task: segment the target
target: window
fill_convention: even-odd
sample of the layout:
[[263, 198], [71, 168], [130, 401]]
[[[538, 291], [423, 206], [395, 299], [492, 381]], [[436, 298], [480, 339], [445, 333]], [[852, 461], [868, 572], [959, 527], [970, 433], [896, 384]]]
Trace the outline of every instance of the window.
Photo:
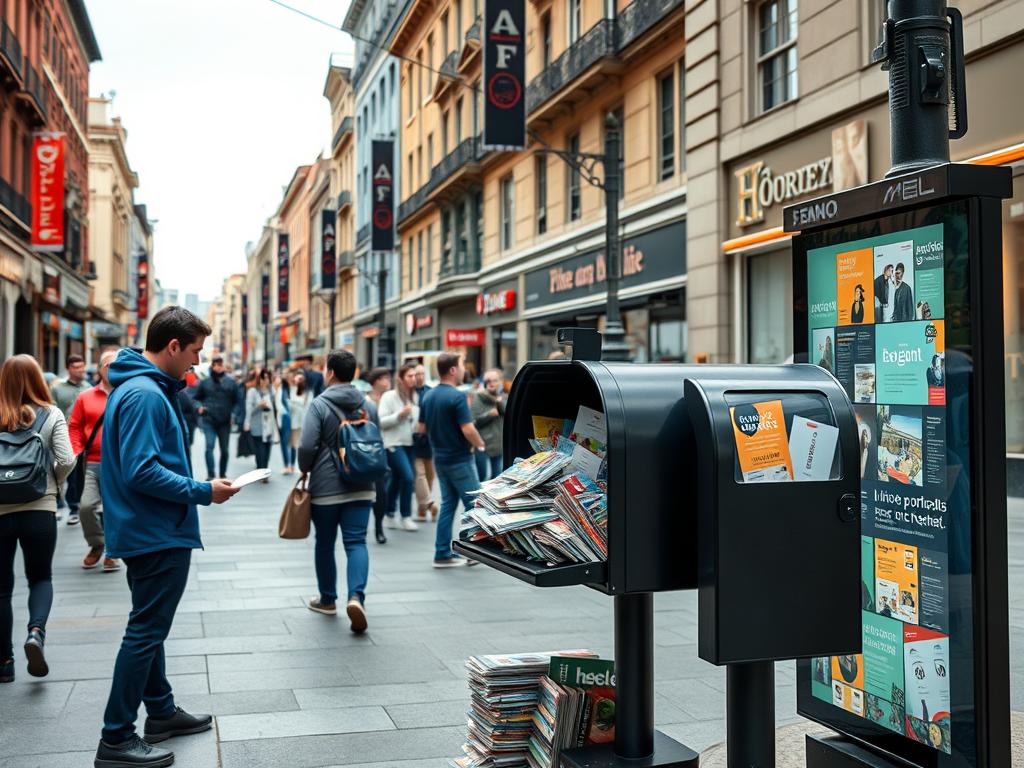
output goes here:
[[434, 44], [433, 35], [429, 34], [427, 40], [427, 68], [426, 72], [427, 82], [427, 90], [428, 98], [433, 89], [433, 80], [435, 75], [434, 62]]
[[423, 153], [422, 146], [416, 148], [416, 169], [419, 175], [418, 178], [418, 186], [423, 186], [425, 177], [423, 165]]
[[460, 49], [463, 43], [462, 22], [462, 4], [461, 0], [455, 0], [454, 6], [455, 26], [455, 44]]
[[536, 156], [535, 161], [535, 176], [537, 187], [536, 191], [537, 227], [537, 234], [542, 235], [547, 231], [547, 159], [545, 155], [541, 154]]
[[567, 10], [568, 24], [568, 44], [572, 45], [580, 38], [582, 23], [582, 0], [566, 0], [568, 6]]
[[455, 114], [454, 118], [455, 122], [454, 146], [458, 146], [461, 142], [462, 138], [462, 123], [463, 101], [461, 97], [456, 101], [455, 110]]
[[675, 169], [675, 146], [674, 105], [675, 93], [673, 72], [669, 72], [661, 77], [658, 83], [659, 135], [659, 166], [658, 176], [659, 180], [664, 180], [673, 176]]
[[685, 116], [685, 105], [686, 101], [685, 90], [685, 60], [679, 61], [679, 119], [678, 123], [679, 141], [679, 162], [680, 172], [685, 171], [686, 165], [685, 132], [686, 121]]
[[[411, 151], [408, 155], [408, 169], [407, 173], [408, 183], [408, 189], [410, 194], [415, 190], [413, 170], [413, 154]], [[372, 182], [371, 184], [371, 190], [372, 188]]]
[[421, 231], [417, 236], [417, 287], [421, 288], [423, 284], [423, 234]]
[[[581, 179], [579, 169], [569, 165], [567, 172], [568, 205], [567, 210], [569, 221], [577, 221], [581, 215]], [[568, 152], [573, 155], [578, 155], [580, 151], [580, 138], [578, 133], [568, 138], [567, 145]]]
[[424, 76], [423, 57], [421, 50], [417, 55], [416, 59], [417, 81], [417, 102], [422, 104], [424, 96], [424, 84], [423, 80]]
[[888, 16], [887, 5], [887, 0], [869, 0], [868, 4], [868, 27], [867, 38], [868, 40], [867, 61], [870, 61], [873, 51], [882, 41], [883, 27]]
[[513, 242], [514, 218], [514, 199], [515, 191], [514, 176], [510, 174], [501, 180], [501, 232], [501, 250], [511, 249]]
[[440, 24], [442, 32], [442, 54], [445, 58], [450, 51], [449, 38], [449, 16], [447, 10], [441, 15]]
[[550, 13], [545, 13], [542, 18], [541, 22], [542, 44], [542, 68], [546, 69], [551, 63], [552, 42], [551, 37], [551, 24]]
[[760, 111], [764, 112], [795, 98], [797, 94], [797, 0], [767, 0], [757, 8], [758, 56], [757, 62], [760, 99]]
[[414, 107], [413, 100], [414, 96], [413, 91], [413, 68], [411, 64], [407, 69], [407, 119], [411, 118], [414, 112]]
[[775, 251], [748, 257], [747, 262], [747, 313], [747, 363], [777, 364], [784, 362], [792, 352], [792, 313], [778, 311], [779, 306], [790, 306], [792, 302], [792, 287], [790, 277], [790, 257], [788, 251]]
[[428, 284], [432, 281], [433, 277], [432, 272], [432, 253], [433, 231], [433, 224], [429, 224], [427, 232], [426, 257], [426, 279]]
[[427, 174], [431, 173], [434, 166], [433, 159], [433, 148], [434, 146], [433, 135], [432, 133], [427, 136]]
[[442, 113], [440, 130], [441, 138], [441, 153], [442, 157], [447, 156], [448, 151], [449, 114], [447, 110]]

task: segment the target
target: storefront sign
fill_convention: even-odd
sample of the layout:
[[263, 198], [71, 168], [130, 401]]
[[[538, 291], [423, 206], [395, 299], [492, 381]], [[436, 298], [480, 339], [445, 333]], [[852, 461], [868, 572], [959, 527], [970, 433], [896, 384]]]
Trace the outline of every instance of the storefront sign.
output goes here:
[[407, 313], [406, 318], [406, 335], [411, 336], [422, 330], [431, 328], [435, 325], [436, 319], [436, 311], [430, 310], [424, 313]]
[[[623, 246], [620, 289], [632, 288], [643, 284], [686, 275], [686, 222], [677, 222], [655, 230], [625, 239]], [[524, 308], [528, 309], [589, 296], [598, 296], [606, 290], [607, 264], [602, 250], [568, 258], [557, 264], [527, 273], [525, 277], [525, 291]]]
[[336, 288], [337, 268], [336, 255], [335, 212], [325, 207], [321, 212], [321, 289], [325, 291], [334, 291]]
[[142, 252], [138, 255], [137, 268], [137, 308], [136, 315], [139, 320], [144, 320], [148, 318], [149, 300], [149, 296], [148, 289], [149, 285], [148, 264], [148, 253]]
[[485, 334], [484, 329], [447, 329], [445, 336], [445, 343], [446, 347], [472, 346], [484, 346]]
[[289, 234], [283, 232], [278, 234], [278, 258], [277, 262], [278, 278], [278, 312], [286, 314], [288, 311], [289, 299], [289, 273], [290, 269], [289, 248]]
[[64, 173], [65, 137], [63, 133], [41, 133], [33, 135], [30, 171], [30, 199], [32, 210], [31, 246], [33, 250], [43, 252], [61, 252], [64, 248]]
[[513, 290], [504, 290], [496, 292], [484, 292], [478, 295], [476, 303], [476, 310], [478, 315], [488, 315], [512, 311], [516, 305], [516, 292]]
[[390, 251], [394, 249], [394, 167], [394, 141], [372, 141], [373, 187], [371, 251]]
[[270, 306], [270, 296], [269, 275], [265, 271], [261, 277], [261, 322], [264, 327], [269, 323]]
[[736, 224], [741, 227], [765, 221], [765, 211], [782, 203], [805, 197], [817, 192], [838, 191], [866, 184], [868, 176], [867, 132], [866, 121], [858, 120], [832, 130], [832, 155], [805, 164], [795, 169], [777, 173], [762, 159], [735, 170], [737, 215]]
[[486, 85], [483, 144], [485, 148], [506, 149], [525, 149], [525, 39], [525, 0], [485, 0], [484, 70], [483, 81]]

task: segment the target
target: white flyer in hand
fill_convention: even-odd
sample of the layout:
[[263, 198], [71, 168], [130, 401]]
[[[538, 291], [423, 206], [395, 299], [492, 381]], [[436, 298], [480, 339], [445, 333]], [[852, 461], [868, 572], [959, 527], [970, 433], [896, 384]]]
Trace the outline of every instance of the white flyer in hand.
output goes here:
[[232, 488], [240, 488], [245, 486], [262, 480], [270, 477], [272, 473], [268, 467], [261, 469], [256, 469], [246, 473], [231, 481]]
[[790, 452], [795, 481], [819, 481], [831, 479], [831, 473], [839, 435], [839, 428], [795, 415], [792, 421], [789, 440]]

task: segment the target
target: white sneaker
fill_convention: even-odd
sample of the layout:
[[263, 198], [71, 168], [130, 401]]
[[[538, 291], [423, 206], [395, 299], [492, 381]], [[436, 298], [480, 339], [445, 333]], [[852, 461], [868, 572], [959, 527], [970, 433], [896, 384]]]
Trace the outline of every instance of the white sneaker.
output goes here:
[[396, 530], [400, 528], [400, 525], [394, 516], [385, 516], [383, 523], [384, 527], [390, 529], [394, 529]]
[[68, 515], [67, 524], [69, 526], [77, 525], [80, 522], [79, 515], [73, 513]]
[[401, 529], [407, 531], [415, 531], [419, 529], [419, 526], [410, 518], [402, 518], [400, 525]]

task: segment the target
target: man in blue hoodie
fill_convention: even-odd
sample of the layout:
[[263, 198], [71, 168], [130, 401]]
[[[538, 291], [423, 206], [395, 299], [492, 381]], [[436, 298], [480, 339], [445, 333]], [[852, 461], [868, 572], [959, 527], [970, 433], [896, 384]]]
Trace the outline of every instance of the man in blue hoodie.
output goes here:
[[[164, 644], [187, 582], [192, 549], [201, 548], [197, 505], [226, 502], [237, 490], [227, 480], [193, 481], [184, 419], [176, 394], [185, 386], [184, 375], [199, 362], [199, 353], [211, 328], [187, 309], [169, 306], [154, 314], [148, 329], [145, 352], [123, 348], [108, 370], [112, 387], [105, 413], [100, 485], [104, 506], [104, 529], [108, 556], [124, 560], [133, 605], [114, 670], [111, 692], [104, 715], [104, 725], [94, 764], [96, 768], [158, 767], [173, 764], [173, 752], [149, 745], [171, 737], [208, 730], [213, 725], [210, 715], [192, 716], [176, 706], [165, 672]], [[134, 731], [137, 712], [144, 701], [148, 710], [143, 739]]]

